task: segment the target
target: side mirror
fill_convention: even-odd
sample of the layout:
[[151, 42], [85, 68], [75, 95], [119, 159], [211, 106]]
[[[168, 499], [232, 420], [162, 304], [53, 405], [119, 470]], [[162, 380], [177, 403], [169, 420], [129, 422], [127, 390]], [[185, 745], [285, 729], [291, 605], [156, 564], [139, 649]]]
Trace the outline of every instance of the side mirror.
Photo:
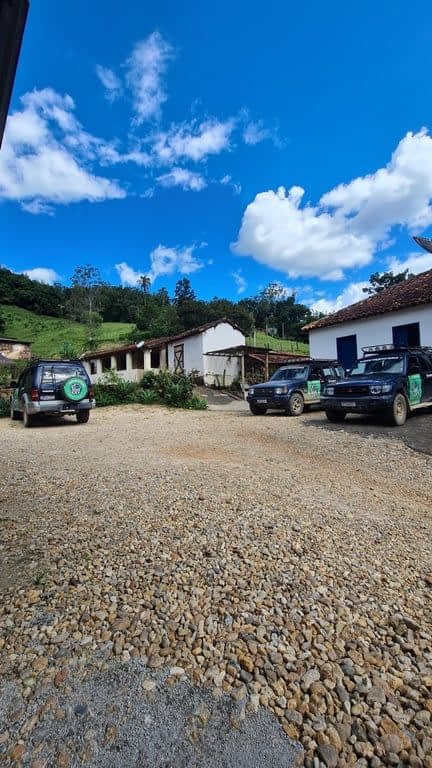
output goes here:
[[14, 380], [11, 380], [9, 386], [9, 388], [13, 389], [17, 388], [18, 384], [18, 382]]

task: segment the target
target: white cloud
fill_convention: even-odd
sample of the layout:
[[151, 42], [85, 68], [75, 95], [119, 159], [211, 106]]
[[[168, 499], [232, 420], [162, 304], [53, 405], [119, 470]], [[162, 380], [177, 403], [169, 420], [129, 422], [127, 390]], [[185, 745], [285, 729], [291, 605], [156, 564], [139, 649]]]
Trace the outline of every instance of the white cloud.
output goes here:
[[62, 96], [50, 88], [25, 94], [22, 98], [23, 109], [14, 113], [8, 119], [3, 147], [0, 156], [0, 199], [21, 201], [27, 211], [37, 214], [52, 212], [52, 204], [65, 204], [86, 200], [92, 202], [125, 197], [126, 193], [116, 182], [95, 174], [89, 168], [89, 161], [97, 157], [104, 147], [103, 141], [85, 132], [74, 116], [74, 102], [69, 95]]
[[42, 200], [36, 198], [29, 203], [22, 202], [21, 205], [22, 210], [31, 213], [35, 215], [45, 215], [54, 216], [54, 208], [53, 206], [43, 202]]
[[367, 298], [369, 297], [363, 292], [363, 288], [367, 287], [369, 283], [364, 281], [363, 282], [351, 283], [337, 296], [333, 299], [321, 298], [310, 303], [310, 307], [313, 311], [322, 313], [326, 315], [337, 311], [345, 307]]
[[133, 105], [135, 116], [134, 121], [135, 125], [140, 125], [147, 120], [160, 117], [161, 107], [167, 98], [163, 85], [162, 80], [167, 68], [168, 63], [173, 57], [173, 49], [157, 30], [146, 39], [137, 43], [126, 63], [126, 82], [133, 94]]
[[138, 285], [141, 277], [145, 272], [137, 272], [125, 262], [122, 262], [115, 265], [116, 270], [119, 276], [120, 281], [122, 286], [129, 286], [134, 287]]
[[159, 162], [163, 164], [169, 164], [175, 162], [179, 159], [186, 159], [198, 162], [210, 155], [218, 154], [230, 148], [230, 138], [235, 126], [235, 121], [231, 119], [222, 122], [214, 118], [201, 122], [185, 123], [173, 126], [167, 132], [160, 132], [154, 139], [154, 151]]
[[167, 188], [171, 187], [180, 186], [185, 191], [200, 191], [207, 186], [207, 182], [201, 174], [182, 168], [174, 167], [171, 171], [165, 174], [158, 176], [156, 180], [158, 181], [160, 185]]
[[224, 186], [230, 186], [235, 194], [240, 194], [242, 189], [241, 185], [233, 181], [231, 175], [227, 174], [219, 179], [219, 183]]
[[237, 290], [237, 294], [240, 295], [246, 291], [247, 285], [247, 281], [241, 273], [241, 269], [236, 271], [231, 273], [231, 277], [232, 276], [236, 285]]
[[409, 132], [400, 142], [387, 166], [371, 174], [341, 185], [324, 194], [317, 205], [302, 204], [304, 189], [294, 186], [286, 193], [282, 186], [278, 191], [260, 192], [245, 210], [237, 242], [232, 246], [235, 253], [252, 256], [255, 260], [292, 276], [317, 276], [323, 279], [341, 279], [345, 269], [368, 264], [378, 250], [389, 247], [392, 229], [397, 226], [420, 230], [432, 223], [432, 139], [425, 129], [415, 134]]
[[96, 73], [105, 90], [105, 97], [109, 102], [113, 102], [119, 98], [122, 92], [122, 84], [120, 78], [116, 75], [114, 71], [100, 65], [96, 65]]
[[204, 265], [194, 254], [195, 246], [181, 247], [170, 248], [159, 244], [150, 254], [150, 270], [137, 271], [124, 262], [115, 265], [118, 275], [123, 286], [137, 286], [142, 275], [145, 274], [149, 277], [152, 283], [159, 277], [163, 275], [170, 275], [175, 273], [186, 274], [190, 274], [201, 269]]
[[153, 283], [160, 275], [169, 275], [177, 272], [181, 274], [190, 274], [199, 270], [205, 265], [194, 255], [194, 246], [171, 248], [160, 245], [150, 253], [151, 268], [148, 274]]
[[237, 241], [232, 247], [237, 254], [250, 255], [257, 261], [294, 277], [319, 275], [323, 278], [333, 280], [341, 279], [344, 268], [367, 264], [371, 258], [371, 243], [368, 237], [351, 233], [343, 217], [334, 216], [316, 207], [308, 206], [300, 207], [304, 190], [298, 187], [292, 187], [286, 195], [284, 187], [275, 192], [271, 191], [258, 194], [255, 199], [246, 209]]
[[60, 281], [61, 279], [60, 275], [57, 274], [56, 271], [50, 268], [37, 267], [27, 270], [25, 270], [21, 273], [27, 275], [31, 279], [43, 283], [51, 285], [56, 282]]
[[256, 121], [258, 122], [250, 121], [246, 126], [243, 132], [243, 138], [245, 143], [253, 146], [259, 143], [264, 140], [272, 138], [272, 133], [269, 128], [265, 127], [262, 121]]
[[414, 252], [401, 261], [396, 258], [390, 259], [388, 263], [388, 269], [395, 273], [399, 273], [408, 269], [410, 273], [417, 274], [432, 269], [432, 254], [426, 252], [422, 253]]

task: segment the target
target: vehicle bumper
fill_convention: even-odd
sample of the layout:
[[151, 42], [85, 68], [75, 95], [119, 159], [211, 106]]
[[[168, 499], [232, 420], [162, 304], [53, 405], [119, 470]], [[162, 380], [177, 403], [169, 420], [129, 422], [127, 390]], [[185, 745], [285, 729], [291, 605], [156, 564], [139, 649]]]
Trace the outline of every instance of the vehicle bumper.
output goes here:
[[336, 397], [327, 397], [321, 398], [321, 405], [324, 410], [329, 411], [336, 410], [348, 413], [371, 413], [391, 407], [394, 399], [394, 394], [389, 396], [369, 397], [346, 397], [342, 398]]
[[62, 401], [48, 400], [46, 401], [28, 401], [26, 405], [27, 411], [29, 415], [40, 415], [76, 413], [76, 412], [84, 410], [89, 410], [95, 407], [96, 403], [95, 400], [85, 400], [75, 403]]
[[289, 395], [280, 395], [282, 396], [265, 397], [261, 398], [253, 397], [247, 397], [247, 402], [259, 408], [259, 407], [271, 409], [286, 409], [288, 404], [289, 399]]

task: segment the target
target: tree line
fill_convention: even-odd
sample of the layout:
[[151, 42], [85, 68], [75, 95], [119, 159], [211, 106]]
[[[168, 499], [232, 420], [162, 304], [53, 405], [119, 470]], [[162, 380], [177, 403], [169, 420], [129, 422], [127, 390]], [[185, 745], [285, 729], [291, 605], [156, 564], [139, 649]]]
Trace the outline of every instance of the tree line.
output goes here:
[[[295, 292], [290, 293], [277, 282], [271, 283], [255, 296], [236, 301], [215, 297], [207, 301], [197, 298], [189, 279], [185, 277], [177, 281], [172, 297], [164, 287], [152, 292], [149, 277], [143, 274], [137, 287], [123, 287], [103, 282], [98, 268], [88, 264], [75, 268], [70, 280], [70, 286], [44, 284], [0, 267], [0, 304], [15, 305], [42, 315], [68, 318], [85, 324], [88, 349], [97, 345], [98, 328], [102, 322], [121, 322], [134, 324], [135, 328], [130, 335], [131, 341], [140, 338], [155, 338], [172, 335], [191, 328], [226, 317], [237, 323], [246, 335], [251, 335], [254, 329], [264, 329], [276, 337], [300, 340], [304, 338], [302, 327], [319, 316], [304, 304], [297, 302]], [[374, 273], [370, 276], [369, 285], [364, 291], [369, 294], [373, 294], [404, 280], [411, 276], [406, 269], [403, 273]], [[4, 330], [4, 323], [0, 314], [0, 332]]]
[[84, 323], [87, 329], [87, 340], [90, 346], [97, 341], [98, 326], [103, 322], [119, 322], [130, 323], [136, 326], [130, 338], [154, 338], [171, 335], [227, 316], [237, 324], [247, 336], [255, 329], [267, 329], [276, 336], [299, 340], [303, 338], [301, 327], [316, 317], [307, 306], [297, 302], [294, 293], [288, 295], [277, 283], [272, 283], [255, 296], [235, 301], [217, 297], [207, 300], [198, 298], [187, 276], [177, 281], [172, 297], [165, 287], [152, 291], [149, 278], [143, 274], [137, 287], [121, 287], [104, 282], [98, 269], [91, 265], [77, 266], [71, 277], [69, 286], [43, 284], [21, 274], [17, 274], [0, 267], [0, 304], [14, 305], [42, 315], [69, 319]]

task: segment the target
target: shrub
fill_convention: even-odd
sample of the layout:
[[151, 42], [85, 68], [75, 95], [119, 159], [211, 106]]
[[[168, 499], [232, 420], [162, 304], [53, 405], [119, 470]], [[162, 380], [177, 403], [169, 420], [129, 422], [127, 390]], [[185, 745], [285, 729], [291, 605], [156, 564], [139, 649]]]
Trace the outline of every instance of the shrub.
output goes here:
[[159, 399], [157, 394], [154, 390], [150, 389], [142, 389], [137, 391], [136, 396], [136, 401], [144, 405], [150, 405], [159, 402]]
[[9, 401], [5, 398], [4, 397], [0, 397], [0, 418], [5, 418], [10, 416], [10, 405]]
[[140, 383], [141, 389], [153, 389], [155, 388], [157, 376], [154, 371], [149, 370], [144, 373]]
[[136, 398], [136, 391], [137, 387], [135, 383], [131, 382], [125, 381], [117, 374], [114, 369], [105, 373], [102, 382], [94, 385], [94, 389], [97, 406], [102, 407], [113, 405], [129, 403], [134, 402]]
[[200, 396], [196, 395], [192, 395], [190, 399], [189, 399], [184, 407], [188, 409], [195, 410], [203, 410], [207, 409], [208, 405], [207, 400]]

